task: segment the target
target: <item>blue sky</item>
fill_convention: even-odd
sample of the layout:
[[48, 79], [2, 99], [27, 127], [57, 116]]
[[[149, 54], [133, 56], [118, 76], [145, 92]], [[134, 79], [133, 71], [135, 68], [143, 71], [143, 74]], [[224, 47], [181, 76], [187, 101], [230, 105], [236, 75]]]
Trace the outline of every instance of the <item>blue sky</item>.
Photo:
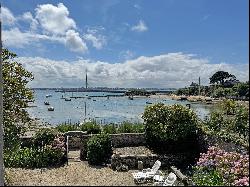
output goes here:
[[[2, 4], [3, 40], [4, 46], [17, 53], [25, 67], [34, 73], [37, 79], [30, 85], [36, 87], [40, 85], [51, 87], [57, 86], [80, 86], [83, 79], [80, 70], [88, 68], [92, 81], [92, 86], [129, 87], [181, 87], [186, 86], [193, 81], [197, 81], [197, 76], [201, 76], [204, 84], [208, 84], [208, 77], [218, 70], [225, 70], [230, 71], [239, 79], [243, 81], [248, 80], [249, 48], [249, 2], [245, 0], [191, 0], [187, 1], [181, 0], [91, 0], [59, 1], [34, 1], [4, 0]], [[42, 77], [52, 77], [57, 80], [53, 83], [42, 80]], [[41, 73], [47, 67], [45, 73]], [[174, 70], [176, 75], [172, 75]]]

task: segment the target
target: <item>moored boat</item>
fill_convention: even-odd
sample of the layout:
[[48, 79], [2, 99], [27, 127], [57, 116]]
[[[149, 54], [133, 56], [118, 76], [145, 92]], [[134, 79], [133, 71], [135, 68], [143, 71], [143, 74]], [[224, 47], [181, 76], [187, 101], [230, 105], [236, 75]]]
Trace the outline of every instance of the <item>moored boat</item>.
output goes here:
[[48, 111], [54, 111], [54, 107], [50, 106], [48, 107]]
[[65, 98], [65, 101], [71, 101], [71, 99], [69, 98]]
[[44, 103], [45, 105], [49, 105], [51, 104], [47, 101], [45, 101]]
[[45, 98], [52, 97], [52, 96], [53, 95], [49, 94], [45, 96], [47, 97]]

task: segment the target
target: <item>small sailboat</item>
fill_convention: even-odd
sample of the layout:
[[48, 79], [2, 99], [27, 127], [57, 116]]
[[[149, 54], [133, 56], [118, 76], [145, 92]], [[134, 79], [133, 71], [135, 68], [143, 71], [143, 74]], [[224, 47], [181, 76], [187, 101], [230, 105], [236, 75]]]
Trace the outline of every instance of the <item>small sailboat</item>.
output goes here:
[[65, 101], [71, 101], [71, 99], [69, 98], [65, 98]]
[[45, 105], [49, 105], [51, 104], [47, 101], [45, 101], [44, 103]]
[[46, 97], [46, 98], [51, 97], [53, 96], [51, 94], [47, 94]]
[[54, 111], [54, 107], [50, 106], [48, 107], [48, 111]]
[[128, 98], [129, 100], [133, 100], [133, 96], [129, 96]]

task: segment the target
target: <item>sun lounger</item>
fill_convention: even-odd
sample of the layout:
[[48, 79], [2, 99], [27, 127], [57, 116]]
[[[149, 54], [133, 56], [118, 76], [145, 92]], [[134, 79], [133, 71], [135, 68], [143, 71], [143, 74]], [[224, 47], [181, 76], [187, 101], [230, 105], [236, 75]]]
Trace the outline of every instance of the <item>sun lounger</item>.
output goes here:
[[159, 169], [161, 165], [161, 163], [158, 159], [153, 166], [151, 170], [151, 168], [144, 169], [141, 171], [134, 173], [132, 173], [134, 180], [137, 183], [143, 183], [147, 181], [149, 179], [153, 179], [154, 175], [156, 174]]

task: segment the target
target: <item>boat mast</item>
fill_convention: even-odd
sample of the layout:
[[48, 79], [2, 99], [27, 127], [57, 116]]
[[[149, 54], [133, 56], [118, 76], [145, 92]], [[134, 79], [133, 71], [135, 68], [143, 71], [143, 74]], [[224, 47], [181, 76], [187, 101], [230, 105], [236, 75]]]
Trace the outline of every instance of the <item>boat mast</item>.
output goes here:
[[86, 90], [88, 85], [87, 80], [87, 68], [86, 71], [86, 80], [85, 85], [86, 83]]

